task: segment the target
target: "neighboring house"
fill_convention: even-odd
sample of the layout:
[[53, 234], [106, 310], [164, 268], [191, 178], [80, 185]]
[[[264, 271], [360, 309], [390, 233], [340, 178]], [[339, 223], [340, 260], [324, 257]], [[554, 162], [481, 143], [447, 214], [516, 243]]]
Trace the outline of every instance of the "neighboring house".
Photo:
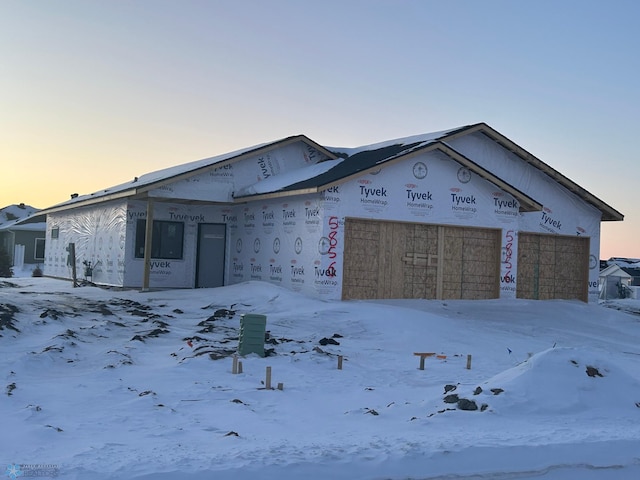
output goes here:
[[609, 266], [615, 265], [621, 268], [624, 272], [630, 276], [630, 286], [640, 286], [640, 259], [631, 258], [623, 257], [613, 257], [606, 261], [606, 265]]
[[631, 296], [632, 289], [628, 288], [632, 285], [632, 278], [630, 274], [625, 271], [625, 269], [613, 263], [600, 271], [599, 278], [600, 292], [599, 299], [603, 300], [625, 298]]
[[80, 278], [87, 272], [95, 283], [145, 289], [212, 287], [255, 280], [266, 281], [325, 299], [425, 298], [446, 299], [524, 298], [537, 299], [565, 298], [596, 301], [598, 297], [600, 221], [622, 221], [623, 215], [484, 123], [451, 130], [401, 139], [353, 149], [323, 147], [302, 135], [142, 175], [129, 182], [47, 208], [46, 275], [71, 279], [74, 263]]
[[631, 286], [640, 286], [640, 267], [631, 268], [629, 267], [622, 267], [622, 268], [626, 273], [630, 275], [632, 279], [631, 282]]
[[38, 213], [38, 209], [22, 204], [11, 205], [0, 209], [0, 247], [4, 248], [10, 257], [12, 266], [19, 269], [30, 265], [35, 266], [44, 264], [46, 217]]

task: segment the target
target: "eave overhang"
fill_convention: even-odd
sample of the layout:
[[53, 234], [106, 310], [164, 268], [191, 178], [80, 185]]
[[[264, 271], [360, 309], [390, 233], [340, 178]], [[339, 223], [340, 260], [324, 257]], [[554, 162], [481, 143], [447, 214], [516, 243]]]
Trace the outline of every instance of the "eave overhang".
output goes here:
[[[250, 156], [265, 154], [271, 151], [300, 141], [314, 148], [325, 155], [330, 159], [337, 159], [336, 155], [324, 147], [316, 143], [304, 135], [297, 135], [246, 151], [234, 156], [208, 165], [165, 177], [138, 187], [132, 181], [132, 187], [111, 193], [105, 193], [96, 192], [76, 201], [70, 201], [41, 210], [39, 214], [55, 213], [71, 209], [91, 206], [116, 200], [128, 199], [133, 200], [152, 198], [157, 202], [169, 201], [180, 203], [184, 200], [176, 198], [153, 197], [149, 195], [151, 191], [188, 178], [215, 170], [242, 160]], [[183, 202], [188, 203], [205, 203], [209, 204], [217, 202], [201, 201], [190, 199]]]

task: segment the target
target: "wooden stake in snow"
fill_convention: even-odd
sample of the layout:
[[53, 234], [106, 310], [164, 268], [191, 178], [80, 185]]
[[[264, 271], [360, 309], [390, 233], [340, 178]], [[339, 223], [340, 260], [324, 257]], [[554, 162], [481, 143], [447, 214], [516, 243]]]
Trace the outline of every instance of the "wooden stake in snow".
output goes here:
[[414, 352], [414, 355], [420, 357], [420, 364], [419, 368], [420, 370], [424, 370], [425, 364], [425, 358], [430, 357], [436, 355], [435, 352]]
[[72, 282], [73, 287], [78, 287], [77, 280], [77, 271], [76, 264], [75, 247], [75, 243], [69, 243], [66, 249], [68, 253], [67, 265], [72, 267]]
[[467, 357], [466, 369], [471, 369], [472, 356], [470, 353]]
[[238, 374], [242, 374], [243, 372], [243, 365], [241, 361], [239, 361], [238, 364]]
[[284, 387], [283, 383], [281, 382], [277, 384], [277, 389], [282, 391]]
[[271, 368], [272, 367], [268, 366], [266, 368], [266, 373], [265, 388], [267, 389], [271, 389]]
[[232, 374], [237, 374], [238, 372], [238, 359], [237, 355], [233, 355]]
[[337, 368], [340, 370], [342, 370], [343, 364], [343, 357], [344, 356], [340, 355], [338, 357], [338, 363]]

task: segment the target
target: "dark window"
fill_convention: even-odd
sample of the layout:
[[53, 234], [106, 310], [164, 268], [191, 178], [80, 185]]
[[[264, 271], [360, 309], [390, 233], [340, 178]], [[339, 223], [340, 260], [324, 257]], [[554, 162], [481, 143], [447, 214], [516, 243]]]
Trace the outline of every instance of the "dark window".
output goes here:
[[52, 227], [51, 233], [51, 237], [52, 239], [56, 239], [59, 238], [59, 227]]
[[34, 259], [39, 260], [44, 260], [45, 248], [45, 239], [43, 238], [36, 238], [35, 241], [35, 246]]
[[[162, 259], [182, 259], [183, 255], [183, 238], [184, 224], [181, 222], [176, 222], [153, 220], [153, 227], [151, 254], [151, 258]], [[144, 252], [146, 229], [146, 220], [142, 219], [137, 221], [136, 229], [135, 258], [144, 258]]]

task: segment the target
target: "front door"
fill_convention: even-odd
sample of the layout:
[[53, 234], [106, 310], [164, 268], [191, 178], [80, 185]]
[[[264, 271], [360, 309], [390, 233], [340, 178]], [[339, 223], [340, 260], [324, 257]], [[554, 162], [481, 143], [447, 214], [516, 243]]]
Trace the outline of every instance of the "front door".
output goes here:
[[199, 224], [198, 229], [198, 243], [196, 277], [196, 287], [203, 288], [209, 288], [223, 286], [224, 282], [225, 253], [226, 243], [226, 224]]

